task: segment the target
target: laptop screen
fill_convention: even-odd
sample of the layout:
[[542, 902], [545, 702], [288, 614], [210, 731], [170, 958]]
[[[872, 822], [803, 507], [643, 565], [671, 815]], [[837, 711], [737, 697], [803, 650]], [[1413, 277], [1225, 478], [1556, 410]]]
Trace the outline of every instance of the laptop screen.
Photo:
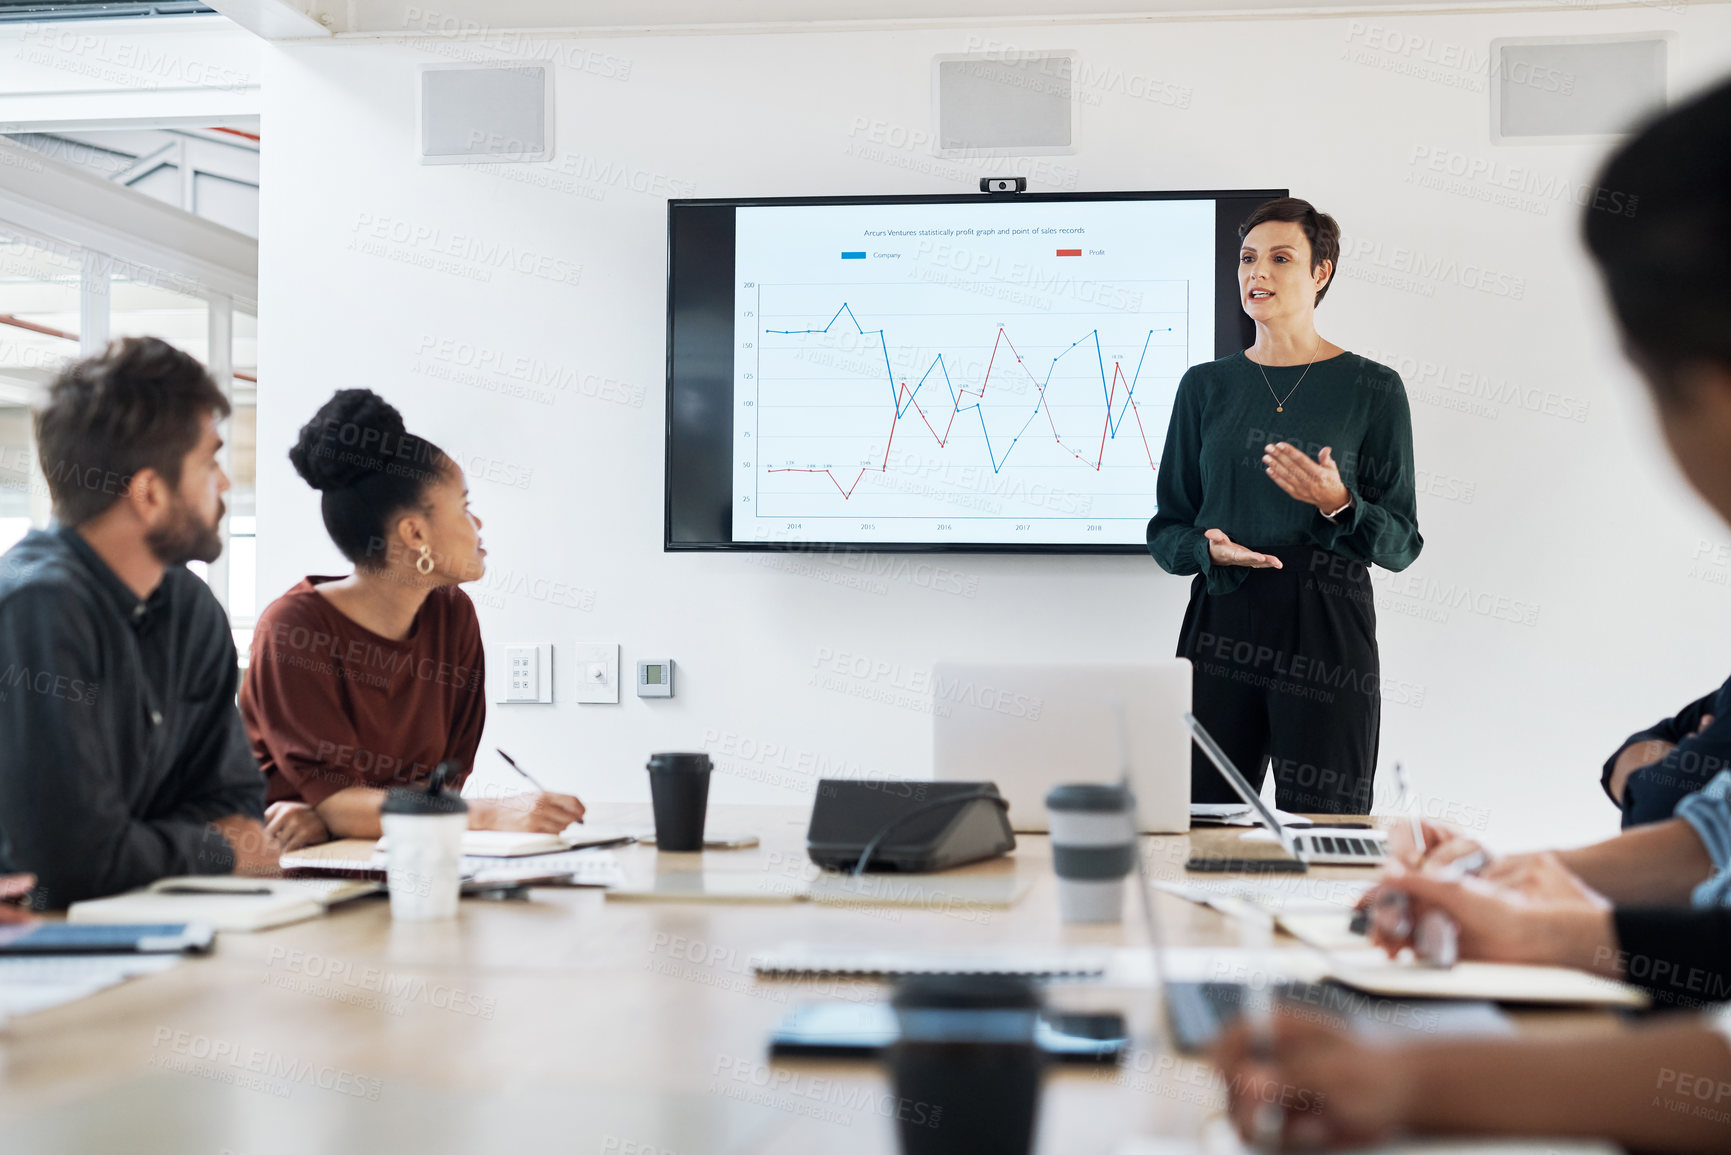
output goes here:
[[1257, 793], [1224, 753], [1209, 733], [1191, 713], [1185, 713], [1184, 720], [1197, 744], [1242, 800], [1251, 807], [1260, 822], [1294, 858], [1300, 858], [1292, 837]]

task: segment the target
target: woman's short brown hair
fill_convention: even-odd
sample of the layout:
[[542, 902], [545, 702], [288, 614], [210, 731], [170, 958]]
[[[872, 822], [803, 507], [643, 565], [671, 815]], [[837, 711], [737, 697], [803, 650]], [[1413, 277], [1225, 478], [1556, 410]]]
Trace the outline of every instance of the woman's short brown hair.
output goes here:
[[123, 496], [137, 471], [152, 469], [173, 487], [179, 484], [184, 459], [198, 443], [206, 421], [213, 412], [224, 418], [230, 413], [230, 402], [197, 359], [159, 339], [144, 337], [114, 340], [103, 353], [72, 363], [59, 373], [34, 418], [39, 457], [52, 499], [54, 516], [63, 525], [76, 527], [103, 513]]
[[1332, 216], [1320, 212], [1309, 202], [1300, 198], [1286, 197], [1268, 201], [1258, 206], [1240, 226], [1238, 231], [1241, 241], [1255, 226], [1268, 221], [1298, 223], [1310, 244], [1312, 273], [1326, 259], [1331, 266], [1329, 279], [1317, 293], [1314, 304], [1319, 305], [1328, 291], [1338, 267], [1340, 228]]

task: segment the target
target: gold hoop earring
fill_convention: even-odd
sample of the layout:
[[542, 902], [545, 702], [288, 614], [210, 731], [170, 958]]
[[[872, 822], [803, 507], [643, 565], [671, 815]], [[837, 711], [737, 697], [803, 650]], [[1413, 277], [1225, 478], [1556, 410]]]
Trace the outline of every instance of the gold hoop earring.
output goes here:
[[423, 576], [431, 574], [435, 565], [429, 545], [423, 544], [420, 548], [420, 553], [415, 563], [416, 570]]

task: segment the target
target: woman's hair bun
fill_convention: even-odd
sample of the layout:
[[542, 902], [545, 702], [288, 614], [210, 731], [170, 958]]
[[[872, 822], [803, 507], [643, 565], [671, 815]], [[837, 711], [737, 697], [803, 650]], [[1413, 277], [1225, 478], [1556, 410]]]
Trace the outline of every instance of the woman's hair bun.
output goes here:
[[349, 488], [384, 470], [388, 459], [406, 439], [406, 428], [400, 411], [369, 389], [345, 389], [337, 391], [300, 431], [296, 444], [288, 455], [298, 474], [314, 489], [326, 491]]

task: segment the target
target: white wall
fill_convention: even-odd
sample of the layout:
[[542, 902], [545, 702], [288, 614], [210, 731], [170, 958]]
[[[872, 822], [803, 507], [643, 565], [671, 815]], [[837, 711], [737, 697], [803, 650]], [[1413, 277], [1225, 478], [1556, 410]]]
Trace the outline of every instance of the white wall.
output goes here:
[[[493, 706], [478, 777], [506, 784], [493, 745], [586, 799], [640, 799], [649, 750], [709, 746], [721, 762], [717, 801], [795, 801], [809, 794], [821, 761], [872, 774], [929, 774], [930, 719], [906, 688], [935, 658], [1118, 659], [1171, 653], [1188, 587], [1146, 558], [949, 557], [963, 593], [895, 554], [841, 560], [662, 554], [665, 196], [958, 192], [1013, 162], [940, 162], [904, 137], [930, 131], [930, 57], [996, 42], [1079, 50], [1092, 71], [1078, 155], [1021, 162], [1038, 189], [1291, 187], [1343, 221], [1348, 252], [1320, 317], [1325, 336], [1397, 365], [1411, 394], [1418, 459], [1433, 495], [1420, 498], [1425, 554], [1395, 585], [1377, 583], [1385, 677], [1384, 763], [1402, 757], [1434, 804], [1510, 843], [1594, 837], [1616, 826], [1597, 785], [1598, 765], [1618, 739], [1724, 679], [1726, 553], [1695, 563], [1731, 537], [1681, 484], [1654, 437], [1638, 384], [1619, 356], [1576, 236], [1579, 212], [1557, 182], [1590, 183], [1597, 147], [1492, 147], [1484, 80], [1451, 63], [1500, 36], [1676, 29], [1679, 92], [1731, 71], [1731, 6], [1687, 8], [1073, 27], [669, 37], [558, 42], [556, 163], [485, 170], [415, 163], [414, 66], [477, 46], [355, 41], [266, 48], [260, 341], [260, 596], [271, 598], [304, 574], [341, 572], [309, 492], [283, 456], [297, 428], [336, 387], [367, 384], [396, 401], [413, 427], [465, 456], [495, 575], [476, 592], [495, 675], [508, 641], [620, 641], [626, 660], [671, 655], [680, 668], [675, 700], [580, 707], [568, 701], [571, 666], [554, 707]], [[512, 379], [440, 359], [443, 341], [506, 364], [525, 358], [576, 378], [547, 404], [498, 391]], [[576, 286], [440, 252], [499, 244], [582, 269]], [[1428, 155], [1457, 167], [1494, 160], [1496, 174], [1441, 189], [1420, 186]], [[1586, 411], [1583, 422], [1461, 393], [1478, 376], [1536, 406]], [[1417, 263], [1494, 271], [1504, 296], [1471, 287], [1476, 274], [1397, 273]], [[829, 654], [876, 672], [822, 683]], [[1515, 206], [1494, 200], [1501, 179], [1529, 182]], [[1390, 31], [1431, 39], [1409, 52], [1388, 51]], [[854, 695], [900, 692], [909, 706]]]

